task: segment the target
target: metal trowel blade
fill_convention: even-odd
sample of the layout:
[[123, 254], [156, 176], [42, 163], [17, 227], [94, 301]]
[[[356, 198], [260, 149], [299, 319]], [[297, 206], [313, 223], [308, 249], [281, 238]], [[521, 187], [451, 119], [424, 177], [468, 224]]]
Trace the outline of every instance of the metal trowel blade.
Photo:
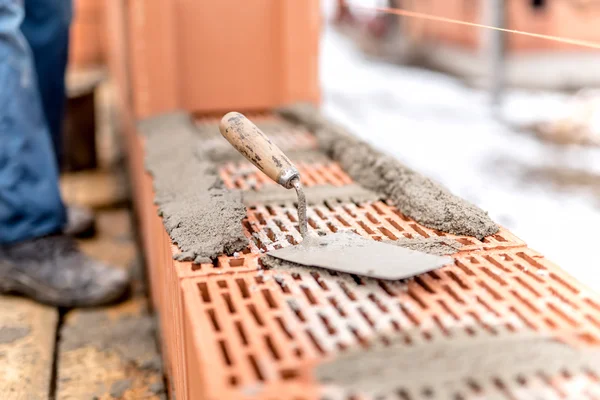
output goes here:
[[307, 236], [301, 244], [268, 252], [267, 255], [286, 261], [307, 266], [319, 267], [331, 270], [370, 277], [379, 279], [394, 280], [402, 279], [418, 275], [436, 269], [453, 262], [452, 257], [442, 257], [428, 254], [398, 246], [364, 238], [352, 232], [339, 232], [334, 234], [322, 236]]

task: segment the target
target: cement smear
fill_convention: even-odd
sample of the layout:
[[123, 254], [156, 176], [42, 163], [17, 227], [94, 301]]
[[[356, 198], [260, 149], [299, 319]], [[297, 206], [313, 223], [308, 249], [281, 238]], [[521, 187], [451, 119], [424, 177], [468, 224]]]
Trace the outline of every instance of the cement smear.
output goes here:
[[384, 242], [429, 254], [441, 256], [456, 254], [464, 245], [453, 239], [440, 237], [431, 237], [429, 238], [418, 238], [414, 239], [402, 238], [393, 241], [389, 240], [384, 241]]
[[[339, 203], [347, 203], [351, 202], [359, 204], [367, 202], [371, 202], [380, 200], [381, 196], [374, 192], [355, 184], [345, 185], [346, 186], [320, 185], [307, 187], [303, 186], [308, 205], [320, 205], [326, 203], [332, 204]], [[266, 185], [257, 191], [245, 191], [242, 193], [244, 205], [249, 206], [260, 204], [269, 205], [288, 205], [297, 203], [297, 196], [293, 189], [288, 190], [278, 185]]]
[[10, 344], [29, 335], [31, 329], [27, 326], [2, 326], [0, 329], [0, 344]]
[[119, 380], [115, 382], [111, 385], [110, 391], [110, 395], [114, 398], [118, 399], [122, 398], [126, 391], [130, 389], [132, 383], [132, 379], [125, 379], [123, 380]]
[[243, 232], [241, 221], [247, 215], [239, 193], [227, 190], [218, 175], [216, 165], [205, 153], [196, 151], [196, 147], [201, 139], [190, 116], [185, 113], [173, 113], [148, 119], [139, 124], [140, 131], [146, 136], [146, 168], [152, 174], [155, 193], [155, 200], [167, 232], [182, 252], [175, 258], [184, 261], [206, 262], [224, 253], [229, 254], [242, 250], [249, 244]]
[[409, 345], [399, 339], [388, 346], [376, 345], [367, 350], [351, 351], [317, 367], [315, 372], [318, 380], [325, 384], [332, 384], [354, 394], [365, 394], [373, 396], [384, 396], [404, 391], [411, 398], [421, 398], [421, 393], [432, 393], [431, 398], [450, 399], [455, 397], [468, 381], [475, 382], [484, 387], [495, 378], [501, 379], [509, 388], [519, 376], [541, 373], [551, 377], [566, 371], [573, 373], [581, 372], [586, 368], [597, 373], [600, 369], [600, 348], [577, 349], [554, 340], [548, 336], [533, 332], [507, 333], [492, 336], [480, 330], [477, 335], [471, 336], [463, 332], [453, 332], [450, 338], [437, 339], [433, 341]]
[[480, 239], [498, 232], [499, 228], [486, 213], [472, 204], [452, 194], [442, 186], [412, 170], [390, 156], [386, 155], [364, 142], [346, 132], [342, 127], [332, 124], [325, 120], [313, 106], [306, 104], [300, 104], [277, 110], [281, 115], [294, 123], [300, 123], [315, 132], [321, 149], [341, 165], [344, 170], [359, 184], [373, 191], [382, 193], [392, 200], [401, 212], [427, 227], [454, 234], [472, 236]]

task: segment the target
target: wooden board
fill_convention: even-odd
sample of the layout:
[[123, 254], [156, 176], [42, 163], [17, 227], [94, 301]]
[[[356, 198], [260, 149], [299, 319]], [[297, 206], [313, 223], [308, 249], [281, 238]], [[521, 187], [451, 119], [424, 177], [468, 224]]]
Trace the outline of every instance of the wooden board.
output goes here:
[[[61, 400], [74, 399], [159, 399], [164, 397], [164, 390], [160, 356], [157, 350], [154, 319], [148, 311], [147, 302], [139, 279], [134, 279], [134, 288], [132, 297], [121, 304], [93, 309], [72, 310], [65, 315], [58, 351], [56, 399]], [[81, 248], [89, 255], [121, 268], [137, 269], [141, 268], [132, 231], [129, 209], [102, 210], [97, 216], [97, 234], [94, 239], [81, 241]], [[138, 271], [133, 271], [133, 276], [139, 276]]]
[[4, 400], [22, 400], [47, 399], [50, 391], [58, 313], [56, 309], [51, 307], [40, 305], [23, 298], [6, 296], [0, 296], [0, 398]]

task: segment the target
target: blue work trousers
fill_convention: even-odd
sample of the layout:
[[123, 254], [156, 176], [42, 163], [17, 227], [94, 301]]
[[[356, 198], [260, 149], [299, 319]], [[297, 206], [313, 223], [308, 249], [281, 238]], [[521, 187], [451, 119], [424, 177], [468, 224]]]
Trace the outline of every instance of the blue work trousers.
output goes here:
[[68, 53], [68, 35], [72, 12], [71, 0], [0, 0], [0, 244], [13, 243], [60, 231], [66, 222], [66, 212], [60, 195], [57, 160], [60, 156], [60, 140], [65, 101], [65, 88], [64, 77]]

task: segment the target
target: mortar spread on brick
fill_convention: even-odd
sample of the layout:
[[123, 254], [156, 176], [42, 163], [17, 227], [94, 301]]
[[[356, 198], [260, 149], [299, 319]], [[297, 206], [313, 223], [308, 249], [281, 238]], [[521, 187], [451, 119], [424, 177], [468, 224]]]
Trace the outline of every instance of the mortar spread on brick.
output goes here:
[[140, 130], [146, 137], [146, 168], [153, 176], [154, 189], [156, 193], [155, 200], [167, 232], [182, 252], [174, 257], [179, 260], [205, 262], [222, 254], [232, 254], [245, 248], [249, 243], [244, 234], [241, 222], [247, 212], [242, 202], [240, 193], [228, 190], [224, 186], [212, 161], [194, 150], [194, 144], [201, 140], [189, 115], [182, 113], [174, 113], [151, 118], [140, 123]]
[[314, 107], [306, 104], [300, 104], [283, 108], [278, 111], [283, 117], [305, 126], [315, 132], [320, 148], [332, 157], [359, 184], [371, 190], [385, 194], [405, 214], [424, 226], [453, 234], [472, 236], [480, 239], [498, 232], [499, 228], [489, 217], [487, 213], [470, 203], [452, 194], [442, 186], [407, 167], [392, 157], [379, 151], [345, 131], [342, 127], [332, 124], [322, 117]]
[[470, 335], [463, 331], [454, 331], [449, 337], [425, 343], [408, 344], [399, 338], [394, 339], [390, 345], [376, 344], [368, 349], [350, 351], [318, 366], [315, 370], [316, 377], [322, 383], [338, 386], [351, 393], [367, 394], [373, 396], [383, 396], [401, 392], [408, 393], [410, 398], [421, 398], [422, 393], [429, 393], [438, 398], [456, 398], [465, 381], [482, 382], [496, 380], [507, 384], [529, 374], [542, 374], [550, 377], [567, 371], [572, 374], [584, 371], [600, 372], [600, 348], [579, 349], [552, 339], [550, 335], [529, 331], [516, 333], [508, 331], [492, 336], [478, 328], [475, 335]]

